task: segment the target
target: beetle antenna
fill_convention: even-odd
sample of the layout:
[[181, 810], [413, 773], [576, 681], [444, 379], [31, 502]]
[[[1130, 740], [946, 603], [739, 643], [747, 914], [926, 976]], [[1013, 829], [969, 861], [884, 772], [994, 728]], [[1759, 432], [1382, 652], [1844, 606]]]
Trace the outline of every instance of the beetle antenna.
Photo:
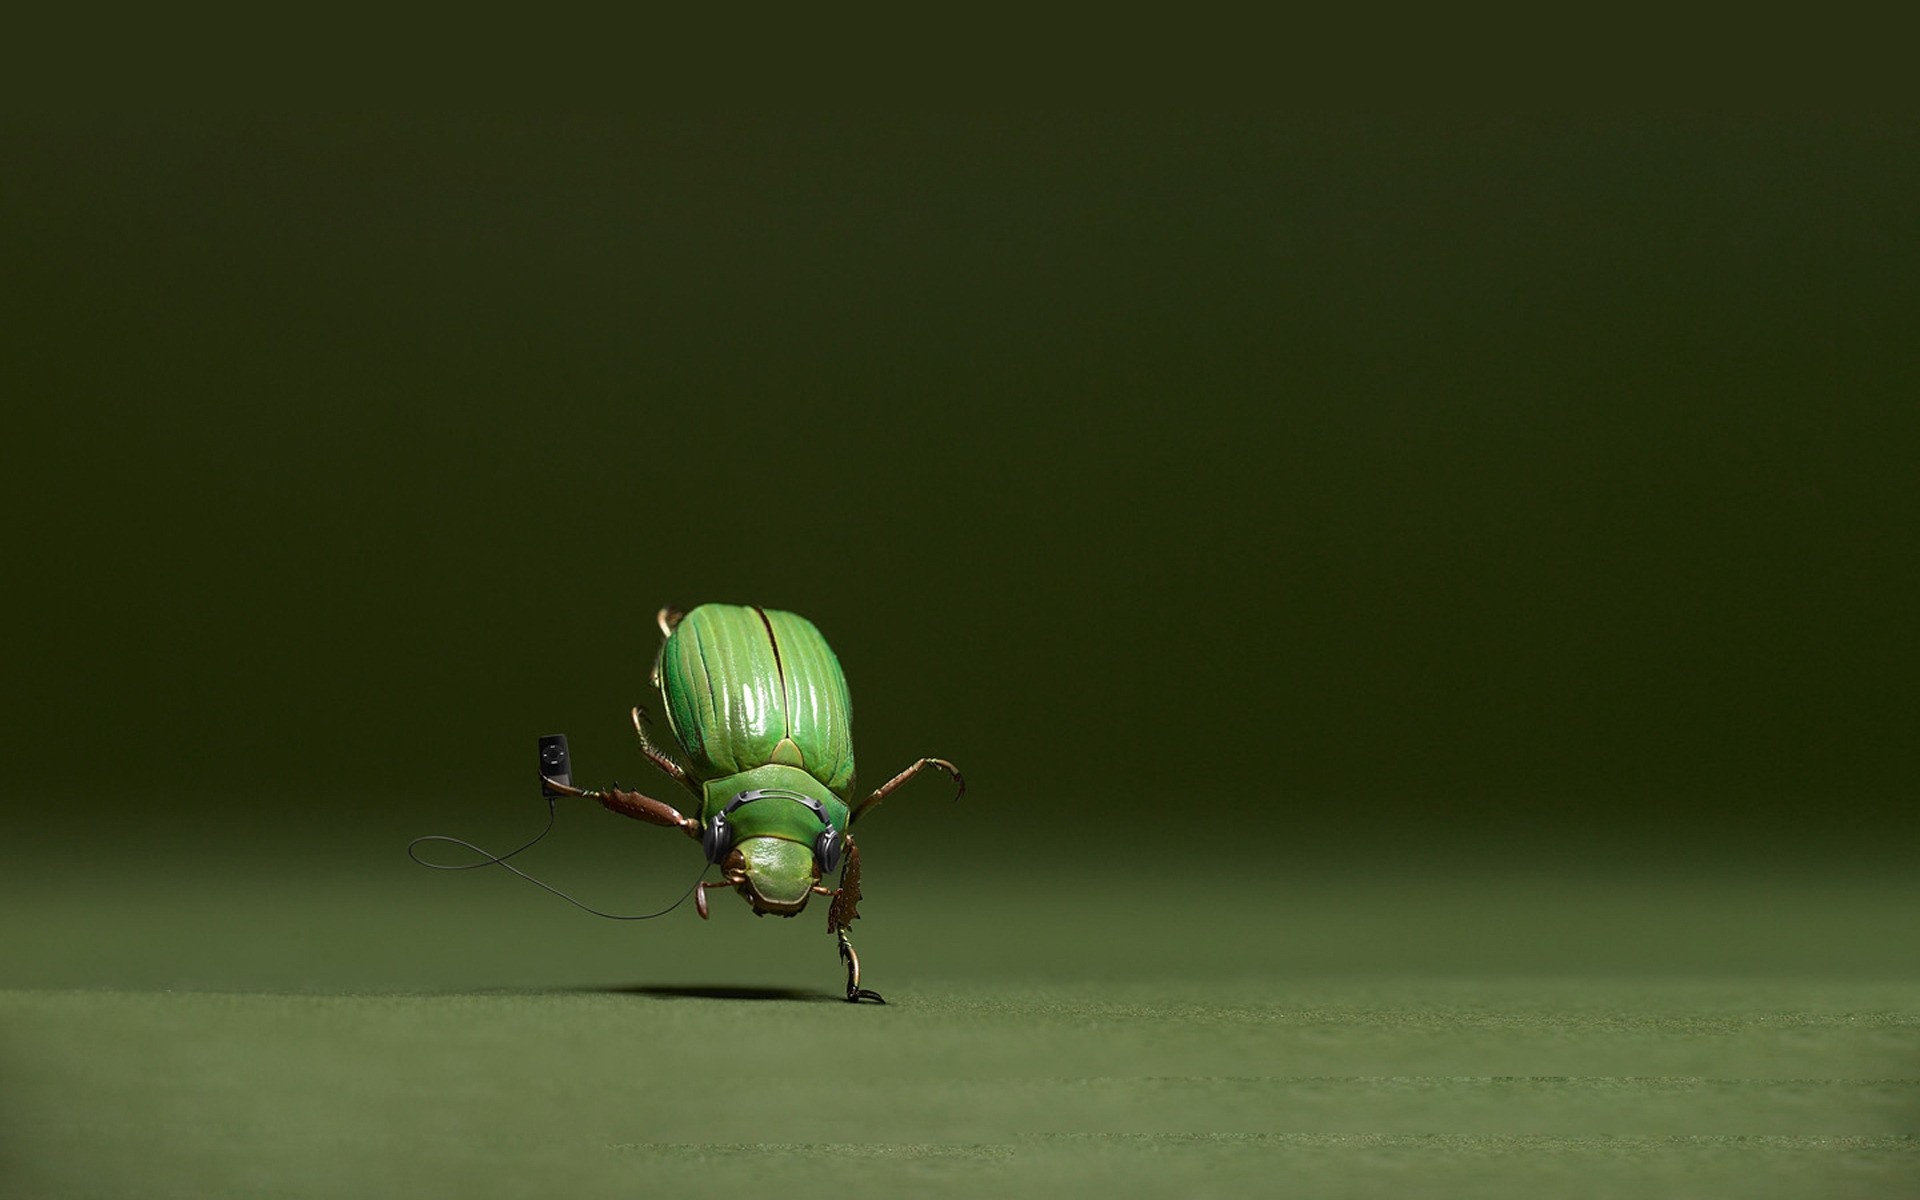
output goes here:
[[[705, 873], [705, 863], [694, 881], [676, 901], [659, 911], [646, 914], [614, 914], [597, 909], [527, 873], [506, 861], [540, 842], [553, 830], [557, 816], [557, 796], [548, 796], [549, 818], [543, 830], [527, 842], [504, 855], [494, 855], [472, 843], [446, 835], [424, 835], [408, 843], [407, 854], [415, 863], [430, 869], [446, 871], [462, 871], [497, 865], [593, 915], [612, 920], [645, 920], [664, 916], [676, 909], [691, 896]], [[480, 861], [457, 864], [431, 862], [418, 856], [417, 847], [426, 842], [445, 842], [470, 850], [481, 856]]]

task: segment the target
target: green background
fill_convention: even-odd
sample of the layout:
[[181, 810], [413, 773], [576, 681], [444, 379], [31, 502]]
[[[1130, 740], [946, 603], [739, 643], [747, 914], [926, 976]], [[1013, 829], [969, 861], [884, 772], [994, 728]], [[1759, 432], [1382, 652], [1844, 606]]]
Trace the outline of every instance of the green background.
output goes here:
[[[1102, 1179], [1176, 1195], [1287, 1170], [1301, 1187], [1670, 1188], [1706, 1176], [1752, 1189], [1851, 1179], [1878, 1195], [1916, 1180], [1915, 574], [1920, 142], [1910, 128], [1814, 122], [1273, 122], [1040, 119], [12, 123], [5, 130], [8, 561], [5, 1004], [0, 1149], [30, 1194], [352, 1193], [406, 1171], [452, 1190], [728, 1186], [734, 1170], [967, 1189]], [[961, 808], [924, 782], [862, 824], [869, 893], [859, 941], [886, 1011], [814, 1003], [838, 982], [821, 918], [600, 924], [509, 878], [421, 872], [400, 851], [425, 831], [516, 845], [543, 817], [529, 784], [535, 735], [566, 730], [580, 778], [667, 791], [630, 744], [661, 606], [714, 599], [790, 608], [817, 622], [848, 667], [868, 783], [927, 753], [960, 761], [973, 787]], [[699, 862], [677, 837], [573, 810], [528, 867], [608, 908], [667, 903]]]

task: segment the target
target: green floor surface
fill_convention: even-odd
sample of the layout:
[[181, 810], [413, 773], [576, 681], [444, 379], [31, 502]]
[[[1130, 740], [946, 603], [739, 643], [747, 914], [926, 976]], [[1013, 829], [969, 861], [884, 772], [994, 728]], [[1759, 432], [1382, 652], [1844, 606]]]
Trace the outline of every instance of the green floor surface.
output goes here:
[[10, 1197], [652, 1196], [865, 1197], [1034, 1194], [1135, 1196], [1896, 1197], [1920, 1193], [1920, 983], [1909, 969], [1912, 891], [1903, 880], [1679, 883], [1625, 880], [1295, 878], [1250, 895], [1228, 886], [1167, 893], [891, 872], [871, 892], [860, 944], [886, 1008], [839, 1003], [831, 943], [814, 919], [754, 921], [734, 901], [705, 924], [685, 913], [643, 928], [595, 922], [507, 881], [418, 876], [228, 880], [212, 890], [142, 893], [142, 875], [106, 892], [41, 884], [11, 893], [13, 949], [0, 1002], [0, 1148]]

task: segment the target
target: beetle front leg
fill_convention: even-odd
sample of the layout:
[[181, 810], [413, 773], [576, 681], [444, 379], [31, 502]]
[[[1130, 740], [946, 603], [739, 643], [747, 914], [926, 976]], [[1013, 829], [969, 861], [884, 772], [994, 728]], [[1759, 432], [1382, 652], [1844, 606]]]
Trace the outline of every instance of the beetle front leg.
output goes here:
[[837, 934], [839, 955], [846, 967], [848, 975], [846, 1000], [852, 1004], [866, 999], [881, 1004], [887, 1003], [878, 993], [859, 987], [860, 969], [858, 956], [851, 944], [847, 931], [851, 922], [859, 917], [857, 906], [862, 897], [861, 884], [861, 864], [857, 846], [849, 836], [846, 843], [846, 859], [839, 888], [830, 892], [832, 902], [829, 911], [829, 931]]
[[543, 783], [554, 791], [567, 795], [595, 799], [611, 811], [649, 823], [666, 827], [682, 829], [694, 838], [700, 835], [700, 824], [666, 803], [638, 793], [622, 790], [617, 783], [610, 789], [581, 789], [543, 777]]
[[695, 903], [696, 911], [700, 919], [705, 920], [709, 919], [709, 908], [707, 896], [708, 887], [719, 888], [732, 887], [730, 883], [725, 881], [715, 882], [703, 881], [695, 885]]
[[884, 1005], [886, 1001], [879, 993], [860, 987], [860, 968], [859, 959], [844, 928], [838, 931], [838, 945], [839, 955], [847, 970], [846, 1001], [852, 1004], [865, 1000]]
[[843, 867], [840, 887], [831, 891], [832, 902], [829, 908], [829, 932], [842, 934], [859, 915], [857, 904], [863, 897], [861, 885], [861, 861], [856, 842], [849, 835], [845, 841], [845, 863]]

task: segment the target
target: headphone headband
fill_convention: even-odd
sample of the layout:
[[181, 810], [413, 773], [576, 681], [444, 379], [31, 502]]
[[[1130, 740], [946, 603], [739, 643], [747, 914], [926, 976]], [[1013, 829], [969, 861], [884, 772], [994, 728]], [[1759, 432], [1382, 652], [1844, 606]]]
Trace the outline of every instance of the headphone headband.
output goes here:
[[780, 788], [749, 789], [736, 795], [708, 824], [702, 835], [703, 846], [711, 863], [722, 862], [731, 849], [733, 838], [730, 816], [743, 805], [762, 799], [779, 798], [794, 801], [810, 809], [825, 827], [814, 843], [815, 856], [823, 875], [838, 868], [842, 851], [842, 835], [834, 827], [822, 803], [815, 798], [789, 789]]
[[824, 823], [831, 824], [823, 805], [817, 799], [789, 789], [779, 788], [768, 788], [744, 791], [735, 796], [722, 811], [722, 816], [728, 816], [745, 804], [765, 798], [780, 798], [795, 801], [810, 809]]

